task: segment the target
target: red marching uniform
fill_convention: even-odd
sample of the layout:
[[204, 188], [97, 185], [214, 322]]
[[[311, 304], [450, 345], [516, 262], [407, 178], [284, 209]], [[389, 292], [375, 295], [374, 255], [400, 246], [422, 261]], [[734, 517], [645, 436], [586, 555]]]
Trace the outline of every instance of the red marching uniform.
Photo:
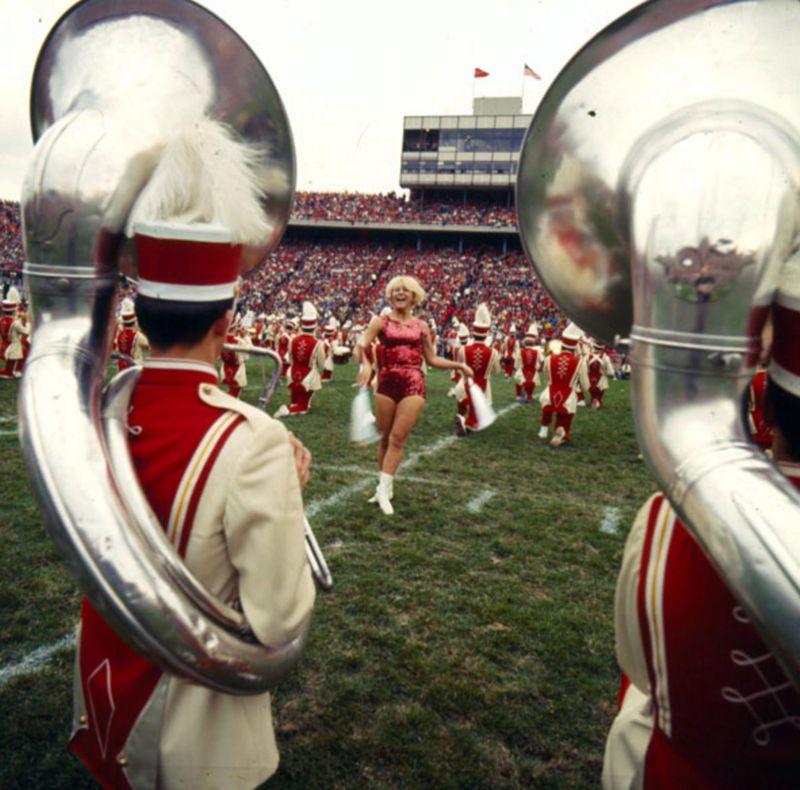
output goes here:
[[530, 403], [533, 399], [533, 391], [539, 383], [538, 373], [543, 364], [542, 359], [543, 353], [541, 348], [533, 346], [524, 345], [517, 348], [517, 369], [515, 373], [515, 386], [517, 398]]
[[594, 408], [602, 408], [604, 395], [608, 387], [608, 377], [614, 375], [613, 365], [607, 355], [601, 351], [593, 350], [587, 358], [587, 371], [589, 379], [589, 391], [591, 398], [591, 406]]
[[291, 340], [287, 356], [290, 361], [288, 373], [290, 394], [290, 405], [279, 410], [275, 416], [303, 414], [309, 412], [311, 400], [315, 392], [321, 388], [321, 375], [324, 363], [324, 346], [313, 334], [316, 323], [316, 310], [313, 318], [305, 318], [301, 320], [302, 326], [301, 332]]
[[509, 330], [509, 333], [503, 342], [500, 355], [500, 365], [506, 377], [510, 378], [514, 375], [515, 363], [518, 347], [517, 339], [515, 335], [516, 330], [513, 325]]
[[[243, 373], [242, 369], [244, 365], [238, 352], [227, 349], [223, 349], [220, 356], [222, 364], [222, 370], [221, 383], [226, 386], [229, 394], [233, 397], [239, 398], [242, 388], [245, 384], [242, 379]], [[229, 332], [225, 339], [226, 344], [233, 345], [237, 345], [239, 341], [238, 336], [233, 332]]]
[[[694, 538], [677, 517], [668, 500], [659, 493], [642, 508], [628, 538], [617, 593], [617, 643], [621, 666], [636, 685], [623, 678], [622, 706], [607, 743], [603, 782], [605, 788], [630, 787], [634, 772], [644, 788], [709, 788], [713, 790], [797, 787], [800, 776], [800, 696]], [[780, 465], [795, 487], [800, 488], [800, 464]]]
[[542, 409], [540, 437], [544, 438], [554, 415], [556, 428], [552, 443], [556, 445], [571, 440], [570, 431], [578, 401], [577, 388], [588, 392], [589, 382], [584, 358], [578, 355], [574, 339], [568, 335], [577, 334], [577, 330], [572, 330], [569, 325], [562, 336], [563, 350], [552, 354], [546, 359], [543, 367], [546, 385], [540, 397]]
[[288, 374], [289, 362], [288, 356], [289, 348], [292, 339], [292, 335], [287, 331], [281, 331], [276, 340], [276, 347], [275, 349], [282, 361], [281, 377], [285, 378]]
[[[461, 359], [473, 370], [473, 381], [485, 393], [487, 402], [492, 403], [490, 377], [500, 372], [499, 352], [482, 341], [488, 334], [491, 324], [491, 316], [485, 304], [479, 304], [472, 328], [475, 339], [463, 347]], [[462, 436], [464, 431], [473, 431], [478, 429], [478, 419], [466, 383], [462, 378], [456, 386], [456, 395], [458, 406], [458, 413], [456, 417], [456, 434]]]
[[767, 423], [764, 413], [764, 399], [766, 387], [767, 374], [765, 369], [760, 369], [752, 378], [749, 390], [748, 415], [748, 420], [753, 440], [763, 451], [771, 448], [773, 440], [773, 434], [771, 426]]

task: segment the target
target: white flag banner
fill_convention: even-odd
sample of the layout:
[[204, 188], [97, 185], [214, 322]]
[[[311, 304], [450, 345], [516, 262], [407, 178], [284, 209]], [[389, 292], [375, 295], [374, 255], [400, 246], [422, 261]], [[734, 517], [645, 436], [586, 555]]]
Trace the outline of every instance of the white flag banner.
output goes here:
[[490, 426], [495, 421], [497, 416], [495, 412], [482, 389], [474, 381], [472, 377], [468, 377], [467, 382], [469, 394], [475, 414], [477, 422], [476, 430], [479, 431]]
[[372, 412], [368, 387], [360, 386], [352, 402], [350, 420], [350, 441], [360, 444], [368, 444], [378, 440], [380, 436], [376, 426], [375, 418]]

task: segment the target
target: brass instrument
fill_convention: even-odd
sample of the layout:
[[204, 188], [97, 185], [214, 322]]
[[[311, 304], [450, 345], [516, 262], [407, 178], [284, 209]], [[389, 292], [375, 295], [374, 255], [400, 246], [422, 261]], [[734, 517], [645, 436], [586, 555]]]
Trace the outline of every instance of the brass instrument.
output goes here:
[[571, 59], [541, 102], [525, 138], [516, 194], [522, 245], [550, 293], [571, 318], [594, 337], [631, 345], [633, 410], [639, 442], [651, 472], [796, 684], [800, 687], [800, 496], [749, 438], [744, 418], [744, 396], [753, 373], [766, 313], [797, 242], [800, 186], [800, 60], [797, 56], [800, 4], [791, 0], [658, 0], [640, 5], [596, 36]]
[[236, 34], [214, 15], [187, 0], [84, 0], [64, 15], [51, 31], [39, 55], [32, 83], [31, 116], [35, 147], [23, 186], [22, 211], [26, 257], [25, 271], [34, 329], [31, 350], [19, 396], [21, 440], [27, 467], [52, 537], [74, 577], [101, 613], [141, 653], [171, 672], [230, 694], [260, 693], [282, 679], [298, 661], [309, 627], [290, 643], [267, 648], [255, 643], [241, 614], [213, 597], [192, 577], [166, 538], [140, 490], [127, 449], [126, 407], [139, 371], [131, 369], [118, 376], [104, 393], [101, 389], [109, 353], [119, 270], [136, 277], [136, 257], [124, 234], [127, 217], [173, 131], [208, 117], [228, 123], [244, 140], [267, 153], [258, 176], [267, 198], [265, 212], [272, 231], [261, 247], [246, 250], [241, 275], [261, 264], [286, 229], [294, 189], [295, 161], [290, 128], [280, 97], [258, 58]]

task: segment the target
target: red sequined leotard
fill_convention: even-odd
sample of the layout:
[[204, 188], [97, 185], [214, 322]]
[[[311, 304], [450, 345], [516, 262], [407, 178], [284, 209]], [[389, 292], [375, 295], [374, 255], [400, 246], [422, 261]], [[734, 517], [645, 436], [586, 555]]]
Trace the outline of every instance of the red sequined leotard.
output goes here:
[[384, 314], [381, 319], [382, 327], [378, 335], [381, 343], [382, 357], [379, 371], [377, 393], [391, 398], [398, 404], [404, 397], [417, 396], [425, 398], [426, 394], [424, 375], [422, 369], [423, 354], [422, 349], [423, 322], [417, 318], [406, 322], [395, 320]]

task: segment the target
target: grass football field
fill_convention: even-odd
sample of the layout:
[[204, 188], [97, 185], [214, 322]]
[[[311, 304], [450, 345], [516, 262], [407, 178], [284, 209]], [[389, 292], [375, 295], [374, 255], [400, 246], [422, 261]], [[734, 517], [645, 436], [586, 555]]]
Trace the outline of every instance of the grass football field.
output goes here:
[[[498, 420], [486, 431], [457, 440], [453, 432], [454, 401], [445, 395], [450, 385], [447, 372], [429, 372], [427, 405], [406, 446], [406, 459], [395, 482], [395, 516], [387, 517], [367, 501], [376, 483], [375, 446], [352, 446], [347, 435], [355, 365], [336, 366], [333, 379], [315, 398], [310, 415], [285, 420], [314, 454], [313, 476], [305, 492], [307, 514], [334, 576], [334, 591], [318, 595], [309, 646], [296, 673], [272, 695], [282, 763], [270, 788], [598, 788], [604, 741], [614, 713], [618, 676], [613, 647], [612, 598], [625, 537], [637, 509], [654, 488], [635, 443], [627, 382], [612, 382], [603, 411], [579, 410], [573, 426], [573, 445], [555, 450], [537, 438], [539, 406], [515, 404], [513, 383], [499, 376], [492, 384]], [[81, 764], [65, 751], [71, 719], [72, 664], [80, 595], [44, 528], [23, 469], [17, 436], [16, 382], [0, 383], [0, 788], [93, 788]], [[258, 362], [251, 361], [245, 398], [255, 402], [260, 392]], [[289, 398], [282, 386], [270, 406], [270, 413]]]

